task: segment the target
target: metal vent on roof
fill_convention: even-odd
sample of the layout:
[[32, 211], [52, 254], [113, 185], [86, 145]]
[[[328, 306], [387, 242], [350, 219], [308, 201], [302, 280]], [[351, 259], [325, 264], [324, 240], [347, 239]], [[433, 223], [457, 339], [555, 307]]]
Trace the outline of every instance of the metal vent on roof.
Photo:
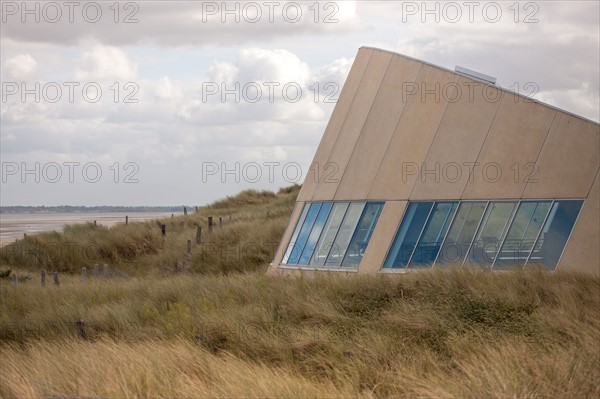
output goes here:
[[491, 76], [474, 71], [457, 65], [456, 67], [455, 65], [455, 72], [465, 75], [476, 80], [495, 85], [497, 80], [496, 78]]

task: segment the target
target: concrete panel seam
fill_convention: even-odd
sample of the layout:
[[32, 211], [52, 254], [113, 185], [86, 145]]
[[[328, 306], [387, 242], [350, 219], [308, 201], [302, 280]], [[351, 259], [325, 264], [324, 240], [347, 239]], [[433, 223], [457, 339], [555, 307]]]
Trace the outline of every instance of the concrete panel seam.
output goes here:
[[[348, 161], [349, 163], [354, 152], [358, 143], [363, 132], [367, 121], [373, 109], [373, 107], [379, 94], [386, 75], [389, 69], [390, 64], [393, 59], [393, 55], [389, 60], [382, 77], [381, 81], [378, 86], [377, 91], [369, 108], [369, 110], [362, 125], [360, 132], [354, 145], [349, 157]], [[339, 181], [333, 194], [333, 198], [335, 199], [341, 183], [343, 180], [347, 170], [347, 163], [344, 167], [344, 171], [340, 177]], [[341, 126], [343, 127], [345, 123]], [[367, 67], [368, 70], [368, 64]]]
[[[407, 107], [408, 103], [409, 102], [405, 103], [401, 113], [399, 117], [393, 132], [387, 144], [386, 149], [380, 161], [376, 172], [375, 177], [371, 183], [367, 192], [367, 198], [369, 198], [375, 182], [379, 174], [384, 161], [389, 151], [390, 145], [393, 140], [403, 115]], [[419, 80], [422, 75], [423, 68], [423, 64], [420, 64], [418, 72], [415, 78], [415, 81], [419, 81]]]
[[[444, 110], [440, 119], [434, 135], [429, 145], [428, 149], [423, 158], [423, 163], [426, 160], [431, 150], [431, 148], [437, 137], [439, 132], [440, 127], [442, 124], [444, 120], [447, 110], [449, 106], [449, 102], [447, 100], [446, 103]], [[411, 190], [407, 197], [407, 201], [411, 199], [414, 191], [414, 189], [417, 184], [417, 180], [415, 178], [415, 181], [412, 186]], [[459, 77], [456, 82], [458, 86], [461, 81], [462, 77]], [[453, 93], [453, 95], [455, 91], [454, 89]]]
[[[534, 168], [537, 166], [541, 155], [546, 144], [547, 139], [555, 124], [558, 113], [556, 112], [555, 112], [551, 123], [539, 151], [534, 164]], [[527, 188], [530, 183], [526, 183], [528, 184], [525, 184], [521, 193], [521, 198], [523, 198], [527, 189]]]
[[[490, 124], [487, 130], [483, 141], [475, 159], [475, 164], [479, 160], [482, 151], [489, 136], [489, 134], [496, 119], [496, 117], [498, 113], [501, 106], [502, 101], [500, 101], [495, 111], [494, 115]], [[463, 198], [469, 182], [470, 181], [472, 177], [471, 173], [474, 173], [474, 167], [469, 174], [469, 176], [467, 181], [464, 186], [460, 196], [459, 198]]]
[[591, 191], [594, 186], [594, 182], [599, 178], [600, 170], [600, 166], [596, 174], [594, 179], [592, 180], [592, 184], [589, 190], [588, 191], [586, 198], [589, 198]]

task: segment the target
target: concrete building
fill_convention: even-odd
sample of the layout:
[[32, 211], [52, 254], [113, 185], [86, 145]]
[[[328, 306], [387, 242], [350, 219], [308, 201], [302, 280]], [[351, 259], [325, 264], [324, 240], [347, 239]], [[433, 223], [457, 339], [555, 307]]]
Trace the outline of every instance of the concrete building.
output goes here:
[[364, 273], [399, 272], [415, 269], [471, 264], [498, 269], [528, 265], [541, 265], [549, 270], [575, 270], [600, 275], [600, 129], [597, 123], [496, 86], [493, 78], [458, 67], [453, 71], [388, 51], [362, 47], [358, 53], [320, 143], [271, 267], [271, 271], [320, 270]]

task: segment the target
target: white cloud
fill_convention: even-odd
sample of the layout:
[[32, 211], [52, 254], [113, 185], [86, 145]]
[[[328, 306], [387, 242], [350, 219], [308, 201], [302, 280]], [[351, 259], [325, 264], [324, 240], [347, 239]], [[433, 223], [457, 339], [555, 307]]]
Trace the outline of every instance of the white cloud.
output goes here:
[[35, 76], [38, 69], [38, 62], [29, 54], [20, 54], [6, 60], [4, 63], [4, 72], [7, 78], [17, 81], [26, 81], [31, 79]]
[[81, 58], [75, 74], [75, 79], [82, 81], [102, 81], [113, 80], [122, 82], [126, 82], [135, 80], [137, 76], [137, 65], [130, 60], [128, 58], [122, 50], [116, 47], [108, 46], [98, 44], [93, 46], [91, 50], [84, 52]]

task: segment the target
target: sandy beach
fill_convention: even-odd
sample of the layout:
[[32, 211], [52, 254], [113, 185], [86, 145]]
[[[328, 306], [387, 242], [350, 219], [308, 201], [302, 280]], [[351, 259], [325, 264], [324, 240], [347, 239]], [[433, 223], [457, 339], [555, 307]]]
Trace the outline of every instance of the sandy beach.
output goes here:
[[4, 213], [0, 214], [0, 247], [15, 241], [20, 238], [25, 234], [32, 234], [49, 231], [62, 231], [66, 225], [86, 223], [95, 221], [98, 225], [111, 226], [118, 223], [125, 223], [125, 217], [128, 216], [130, 222], [170, 217], [170, 212], [99, 212], [33, 212], [31, 213]]

